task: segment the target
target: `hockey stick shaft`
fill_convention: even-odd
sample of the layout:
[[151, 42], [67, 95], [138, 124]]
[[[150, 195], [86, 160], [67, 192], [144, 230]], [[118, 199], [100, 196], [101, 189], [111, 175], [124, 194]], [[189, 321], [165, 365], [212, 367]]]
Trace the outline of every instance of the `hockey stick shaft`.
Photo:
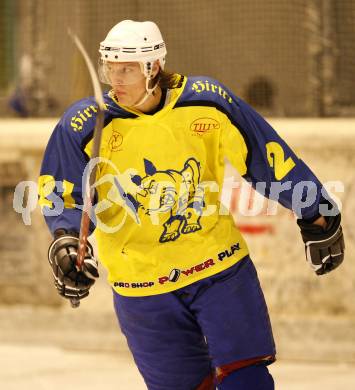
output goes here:
[[[94, 95], [98, 106], [94, 132], [93, 135], [93, 144], [90, 159], [93, 160], [99, 157], [102, 131], [104, 123], [104, 115], [105, 105], [103, 99], [102, 90], [94, 67], [83, 45], [78, 37], [69, 30], [69, 34], [82, 55], [84, 59], [90, 74], [94, 91]], [[89, 232], [90, 222], [90, 216], [92, 212], [94, 197], [95, 195], [94, 184], [96, 180], [97, 163], [96, 162], [90, 171], [86, 179], [86, 183], [84, 191], [83, 208], [80, 227], [79, 238], [79, 243], [76, 264], [77, 268], [80, 272], [83, 268]], [[72, 297], [71, 301], [71, 305], [74, 309], [80, 306], [80, 300]]]
[[[97, 165], [95, 162], [91, 171], [89, 169], [89, 175], [86, 179], [86, 185], [84, 198], [83, 203], [83, 209], [80, 228], [78, 253], [77, 258], [76, 265], [79, 270], [82, 270], [86, 251], [87, 243], [87, 239], [89, 234], [90, 218], [92, 210], [95, 193], [94, 186], [96, 179]], [[104, 111], [98, 108], [94, 133], [92, 153], [91, 156], [91, 161], [99, 156], [99, 151], [100, 145], [101, 135], [104, 119]]]

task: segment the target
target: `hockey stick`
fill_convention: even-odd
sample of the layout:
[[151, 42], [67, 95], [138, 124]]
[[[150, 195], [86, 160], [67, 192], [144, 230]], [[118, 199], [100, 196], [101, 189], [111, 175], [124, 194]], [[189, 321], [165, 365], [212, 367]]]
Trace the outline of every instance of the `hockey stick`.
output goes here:
[[[93, 136], [93, 144], [89, 164], [91, 160], [95, 159], [99, 157], [101, 138], [104, 121], [104, 114], [105, 106], [102, 91], [95, 69], [83, 45], [77, 35], [68, 30], [70, 36], [82, 55], [89, 71], [94, 91], [94, 95], [98, 108]], [[92, 211], [95, 189], [93, 188], [96, 178], [97, 164], [95, 163], [86, 180], [85, 190], [83, 202], [83, 208], [79, 236], [79, 243], [76, 264], [77, 270], [82, 271], [83, 267], [87, 244], [90, 224], [90, 215]], [[80, 300], [76, 298], [71, 298], [71, 307], [76, 308], [80, 306]]]

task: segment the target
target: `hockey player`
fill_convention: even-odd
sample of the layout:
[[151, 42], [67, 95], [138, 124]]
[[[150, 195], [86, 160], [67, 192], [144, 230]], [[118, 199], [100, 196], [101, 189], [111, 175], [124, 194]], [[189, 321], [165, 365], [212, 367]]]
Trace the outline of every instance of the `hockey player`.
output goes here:
[[[221, 190], [226, 157], [239, 173], [255, 187], [260, 181], [265, 183], [267, 197], [277, 198], [273, 189], [278, 184], [279, 202], [297, 214], [308, 261], [318, 276], [330, 272], [343, 261], [344, 245], [339, 212], [312, 172], [292, 151], [264, 119], [220, 82], [204, 76], [189, 77], [164, 71], [166, 47], [158, 27], [152, 22], [137, 22], [126, 20], [113, 27], [100, 45], [99, 73], [101, 80], [111, 86], [111, 90], [104, 94], [106, 108], [96, 186], [96, 207], [91, 230], [95, 232], [99, 259], [108, 271], [108, 280], [113, 290], [114, 305], [121, 329], [125, 335], [137, 366], [150, 390], [184, 390], [201, 389], [240, 390], [272, 390], [275, 384], [266, 366], [275, 361], [275, 347], [267, 309], [254, 265], [249, 257], [247, 246], [231, 216], [219, 212]], [[82, 178], [90, 154], [96, 111], [94, 98], [86, 98], [72, 105], [57, 124], [47, 146], [40, 176], [41, 203], [46, 213], [46, 221], [54, 237], [48, 254], [58, 292], [65, 298], [84, 299], [98, 274], [96, 261], [90, 244], [87, 250], [84, 271], [78, 271], [75, 266], [81, 215], [82, 193]], [[312, 184], [308, 193], [303, 181]]]

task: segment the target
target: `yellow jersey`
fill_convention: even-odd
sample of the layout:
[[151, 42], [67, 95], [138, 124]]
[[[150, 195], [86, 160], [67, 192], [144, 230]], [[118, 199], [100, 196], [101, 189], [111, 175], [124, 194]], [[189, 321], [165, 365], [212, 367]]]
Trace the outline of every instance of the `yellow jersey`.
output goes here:
[[[108, 281], [119, 294], [127, 296], [145, 296], [170, 292], [227, 269], [248, 254], [248, 248], [231, 216], [220, 203], [226, 158], [248, 180], [253, 184], [262, 179], [270, 189], [272, 181], [296, 183], [301, 180], [314, 180], [318, 188], [320, 184], [308, 168], [294, 154], [272, 128], [256, 112], [219, 82], [206, 77], [187, 77], [176, 74], [176, 87], [166, 91], [165, 101], [159, 111], [149, 115], [120, 105], [111, 91], [104, 95], [106, 107], [98, 167], [95, 208], [91, 229], [95, 234], [99, 259], [108, 271]], [[83, 181], [88, 166], [97, 109], [93, 98], [87, 98], [76, 103], [68, 109], [56, 127], [48, 144], [42, 166], [40, 181], [40, 202], [44, 210], [47, 223], [52, 232], [60, 228], [78, 232], [80, 227]], [[278, 200], [287, 207], [291, 208], [292, 193], [286, 190]], [[303, 210], [305, 217], [316, 214], [316, 204]]]

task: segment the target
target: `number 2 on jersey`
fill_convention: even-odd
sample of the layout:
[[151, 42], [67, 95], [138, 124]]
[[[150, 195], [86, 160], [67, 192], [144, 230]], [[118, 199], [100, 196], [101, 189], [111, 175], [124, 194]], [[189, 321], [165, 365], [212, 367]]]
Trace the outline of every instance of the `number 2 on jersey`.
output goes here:
[[270, 142], [266, 144], [267, 156], [270, 167], [274, 168], [275, 176], [276, 180], [282, 180], [294, 167], [296, 165], [292, 158], [290, 157], [285, 160], [285, 155], [284, 151], [282, 147], [279, 143], [275, 142]]

